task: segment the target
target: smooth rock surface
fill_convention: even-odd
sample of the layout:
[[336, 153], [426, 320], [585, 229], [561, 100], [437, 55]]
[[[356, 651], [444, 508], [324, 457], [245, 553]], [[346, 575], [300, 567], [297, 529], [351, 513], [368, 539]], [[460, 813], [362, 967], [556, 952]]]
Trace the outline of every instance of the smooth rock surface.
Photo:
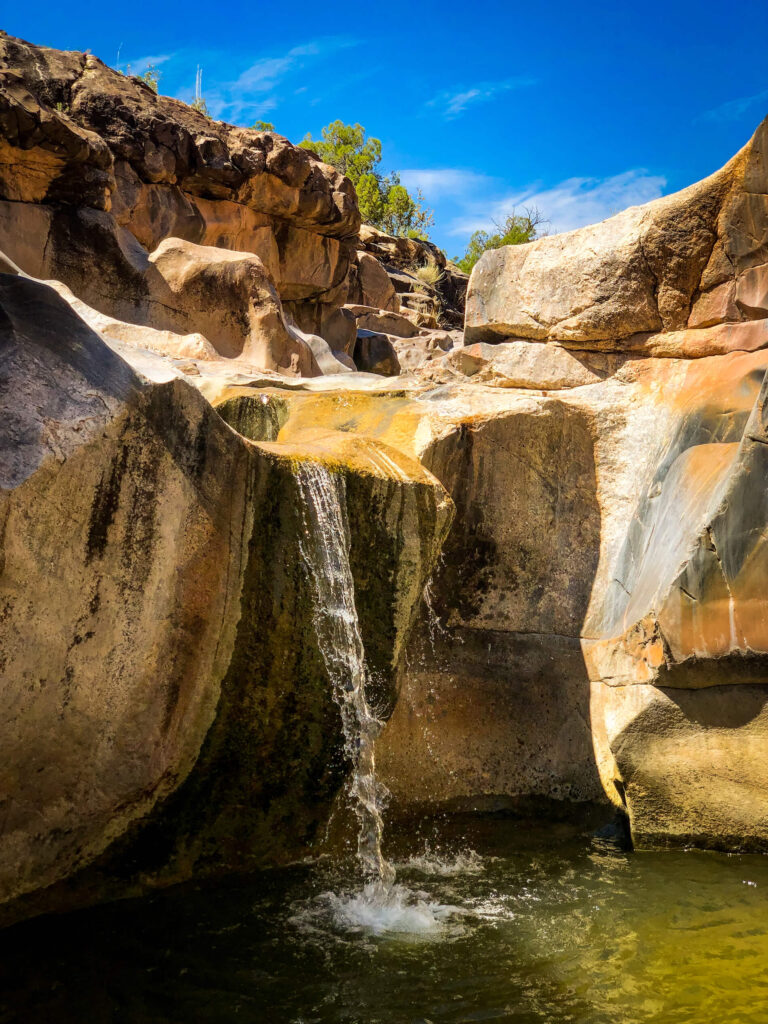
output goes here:
[[768, 118], [744, 149], [717, 173], [683, 191], [628, 210], [597, 225], [518, 246], [510, 246], [484, 253], [473, 271], [467, 295], [466, 334], [468, 343], [520, 339], [559, 342], [570, 347], [621, 350], [645, 347], [642, 335], [765, 318], [768, 314], [766, 278], [768, 271], [768, 189], [766, 163]]
[[[4, 812], [0, 840], [0, 921], [144, 891], [146, 887], [222, 871], [247, 870], [301, 856], [311, 847], [346, 773], [339, 719], [313, 620], [313, 591], [300, 550], [303, 531], [297, 469], [306, 461], [321, 462], [343, 478], [357, 606], [378, 708], [388, 714], [395, 702], [394, 679], [424, 584], [448, 528], [452, 508], [441, 487], [420, 464], [379, 442], [336, 434], [292, 444], [255, 444], [228, 426], [202, 394], [194, 360], [177, 360], [112, 340], [136, 359], [141, 376], [92, 330], [56, 290], [18, 275], [0, 275], [3, 422], [0, 428], [2, 553], [0, 560], [0, 687], [7, 712], [0, 723], [4, 755], [0, 783]], [[378, 553], [376, 574], [369, 573], [369, 551]], [[251, 386], [243, 400], [264, 405]], [[234, 419], [247, 432], [249, 416]]]

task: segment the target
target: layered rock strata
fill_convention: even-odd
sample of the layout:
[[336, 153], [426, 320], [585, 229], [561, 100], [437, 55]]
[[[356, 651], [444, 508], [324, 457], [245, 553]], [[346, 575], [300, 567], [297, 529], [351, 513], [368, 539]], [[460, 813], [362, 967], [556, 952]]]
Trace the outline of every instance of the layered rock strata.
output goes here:
[[[158, 322], [155, 312], [167, 297], [156, 271], [169, 239], [189, 265], [191, 253], [214, 247], [222, 252], [203, 256], [221, 267], [228, 261], [227, 250], [251, 262], [238, 274], [233, 266], [218, 272], [221, 288], [215, 296], [199, 294], [208, 307], [231, 306], [230, 319], [242, 321], [241, 334], [254, 333], [252, 307], [266, 289], [270, 318], [281, 301], [301, 326], [323, 319], [341, 305], [360, 220], [352, 184], [339, 173], [277, 135], [231, 127], [168, 97], [156, 95], [145, 83], [112, 70], [91, 54], [67, 53], [31, 45], [3, 34], [0, 38], [0, 248], [30, 276], [61, 281], [98, 312], [133, 323], [187, 332], [183, 320], [202, 311], [176, 287], [168, 307], [170, 324]], [[273, 328], [258, 361], [261, 367], [306, 374], [318, 371], [304, 345], [289, 335], [284, 323]], [[261, 292], [245, 297], [238, 278], [251, 278]], [[288, 349], [275, 358], [274, 349], [282, 343]], [[220, 351], [230, 357], [231, 343]]]

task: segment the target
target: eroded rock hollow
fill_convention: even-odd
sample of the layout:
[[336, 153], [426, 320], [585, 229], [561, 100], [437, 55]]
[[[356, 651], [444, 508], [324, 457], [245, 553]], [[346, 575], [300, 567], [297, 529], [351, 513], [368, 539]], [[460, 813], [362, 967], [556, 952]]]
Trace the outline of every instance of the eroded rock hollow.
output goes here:
[[[372, 700], [387, 724], [377, 742], [377, 763], [392, 794], [390, 813], [603, 803], [626, 814], [636, 845], [687, 843], [730, 849], [768, 847], [768, 616], [766, 372], [768, 368], [768, 120], [727, 166], [700, 184], [592, 227], [484, 254], [468, 282], [434, 247], [361, 227], [354, 189], [344, 176], [279, 136], [227, 126], [108, 68], [92, 55], [54, 51], [0, 35], [0, 686], [0, 899], [2, 920], [122, 895], [193, 876], [284, 862], [311, 851], [349, 768], [313, 609], [300, 467], [320, 464], [337, 479]], [[429, 261], [439, 269], [436, 286], [424, 285], [414, 270]]]

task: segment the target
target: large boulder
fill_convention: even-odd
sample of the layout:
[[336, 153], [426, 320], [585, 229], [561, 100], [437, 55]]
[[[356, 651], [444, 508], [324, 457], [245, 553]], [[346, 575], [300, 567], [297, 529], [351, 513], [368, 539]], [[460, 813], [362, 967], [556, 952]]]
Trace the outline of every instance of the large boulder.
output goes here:
[[[232, 429], [168, 357], [137, 353], [138, 374], [53, 289], [19, 275], [0, 275], [0, 346], [2, 361], [0, 617], [0, 687], [6, 712], [1, 721], [3, 814], [0, 835], [0, 919], [6, 921], [222, 870], [247, 870], [307, 854], [348, 768], [326, 657], [314, 618], [315, 590], [301, 548], [307, 544], [306, 495], [299, 484], [303, 465], [320, 464], [338, 483], [340, 514], [348, 525], [355, 598], [377, 708], [392, 711], [399, 662], [421, 591], [449, 524], [450, 506], [441, 487], [420, 464], [383, 445], [340, 434], [293, 444], [255, 444]], [[265, 409], [264, 396], [250, 386], [241, 399]], [[377, 550], [377, 572], [370, 573], [370, 550]]]
[[355, 260], [350, 269], [349, 289], [346, 298], [347, 304], [366, 306], [397, 313], [400, 308], [400, 302], [391, 279], [387, 272], [375, 257], [364, 251], [358, 251]]
[[356, 367], [363, 372], [370, 372], [385, 376], [398, 376], [401, 369], [396, 350], [391, 337], [385, 334], [361, 329], [357, 333], [357, 338], [353, 356]]
[[467, 297], [466, 336], [468, 342], [528, 339], [559, 342], [570, 347], [612, 350], [653, 350], [658, 334], [761, 319], [768, 315], [768, 208], [767, 187], [768, 118], [743, 150], [711, 177], [678, 193], [625, 211], [600, 224], [518, 246], [509, 246], [485, 253], [473, 270]]
[[[258, 255], [199, 245], [176, 238], [165, 238], [152, 253], [147, 253], [128, 230], [117, 225], [110, 213], [87, 208], [75, 209], [60, 205], [25, 204], [0, 201], [0, 251], [4, 245], [23, 271], [38, 279], [62, 282], [77, 298], [107, 317], [130, 324], [183, 335], [200, 334], [211, 357], [243, 361], [255, 367], [293, 375], [317, 376], [320, 370], [309, 346], [289, 329], [274, 282]], [[167, 352], [174, 355], [179, 345], [171, 341]]]
[[377, 764], [392, 795], [391, 813], [412, 813], [414, 809], [497, 809], [533, 799], [591, 801], [603, 798], [589, 723], [590, 687], [579, 642], [600, 550], [600, 512], [595, 488], [594, 415], [589, 410], [553, 398], [464, 385], [404, 393], [399, 379], [397, 392], [285, 394], [278, 437], [288, 442], [313, 428], [358, 433], [421, 459], [452, 495], [457, 515], [428, 590], [428, 602], [406, 650], [397, 704], [377, 746]]
[[172, 791], [191, 770], [215, 714], [222, 679], [231, 657], [239, 611], [239, 566], [245, 539], [242, 511], [247, 487], [248, 454], [195, 390], [179, 381], [148, 387], [50, 289], [19, 277], [0, 276], [3, 414], [0, 442], [3, 454], [2, 669], [3, 822], [0, 861], [0, 899], [4, 901], [53, 884], [89, 862]]

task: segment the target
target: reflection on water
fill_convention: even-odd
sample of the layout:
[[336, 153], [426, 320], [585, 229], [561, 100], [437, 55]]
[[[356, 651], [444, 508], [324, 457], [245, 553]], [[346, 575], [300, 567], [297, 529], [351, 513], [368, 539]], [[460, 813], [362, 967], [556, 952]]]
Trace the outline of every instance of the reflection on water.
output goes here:
[[591, 838], [589, 833], [564, 824], [535, 827], [510, 820], [480, 819], [429, 827], [429, 835], [408, 835], [389, 854], [397, 859], [399, 883], [388, 907], [360, 892], [355, 871], [323, 864], [267, 873], [244, 882], [180, 887], [142, 900], [26, 923], [0, 935], [0, 1022], [174, 1022], [293, 1022], [297, 1024], [417, 1024], [473, 1021], [689, 1024], [743, 1024], [768, 1021], [768, 858], [694, 853], [628, 853]]

